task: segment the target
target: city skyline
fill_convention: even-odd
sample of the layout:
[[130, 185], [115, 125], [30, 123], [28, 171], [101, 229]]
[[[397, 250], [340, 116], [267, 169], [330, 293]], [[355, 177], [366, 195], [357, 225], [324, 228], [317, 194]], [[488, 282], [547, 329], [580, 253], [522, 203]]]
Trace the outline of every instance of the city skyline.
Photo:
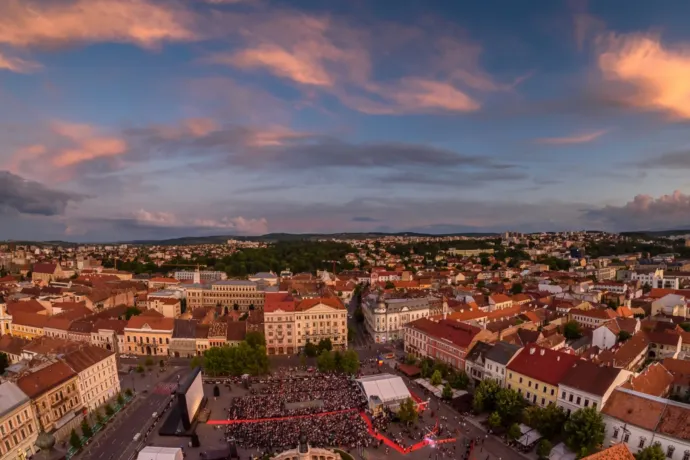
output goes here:
[[502, 1], [451, 5], [447, 2], [299, 2], [256, 0], [160, 1], [148, 0], [8, 0], [0, 4], [0, 233], [3, 239], [87, 241], [121, 241], [203, 235], [256, 235], [270, 233], [405, 232], [435, 233], [581, 230], [657, 230], [690, 228], [689, 141], [685, 133], [690, 117], [690, 35], [684, 26], [690, 4], [671, 0], [663, 8], [648, 2], [553, 2], [540, 0], [524, 4]]

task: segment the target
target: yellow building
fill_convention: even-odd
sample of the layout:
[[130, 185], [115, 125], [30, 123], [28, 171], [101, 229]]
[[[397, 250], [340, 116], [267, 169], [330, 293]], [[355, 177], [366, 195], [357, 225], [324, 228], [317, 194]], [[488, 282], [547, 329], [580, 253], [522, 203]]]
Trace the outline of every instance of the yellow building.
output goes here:
[[167, 356], [171, 338], [172, 338], [174, 327], [174, 319], [157, 316], [140, 315], [131, 317], [125, 328], [125, 345], [128, 353], [144, 355]]
[[11, 333], [14, 336], [28, 339], [30, 340], [45, 335], [44, 329], [48, 321], [48, 316], [42, 314], [26, 312], [17, 312], [12, 314]]
[[245, 311], [252, 309], [263, 309], [265, 293], [262, 286], [254, 282], [246, 280], [224, 280], [212, 283], [209, 285], [192, 285], [186, 288], [187, 301], [187, 305], [190, 310], [203, 307], [213, 307], [220, 305], [231, 309], [237, 304], [238, 310]]
[[63, 440], [68, 438], [72, 428], [77, 428], [83, 418], [83, 406], [78, 389], [78, 375], [65, 362], [58, 361], [19, 378], [16, 384], [32, 401], [36, 415], [40, 421], [40, 425], [47, 432], [52, 432], [57, 440]]
[[54, 280], [56, 280], [64, 277], [64, 274], [60, 265], [53, 263], [38, 263], [34, 265], [32, 271], [32, 281], [36, 282], [41, 280], [47, 284]]
[[558, 385], [570, 369], [580, 357], [541, 347], [534, 344], [530, 344], [521, 350], [506, 367], [506, 387], [517, 391], [530, 403], [544, 407], [551, 403], [556, 404], [558, 397]]
[[39, 430], [31, 404], [30, 398], [15, 384], [11, 382], [6, 382], [0, 385], [0, 429], [0, 457], [4, 460], [24, 460], [37, 452], [34, 445]]
[[120, 391], [120, 384], [118, 376], [115, 353], [94, 345], [81, 348], [64, 356], [64, 361], [78, 376], [78, 390], [83, 405], [90, 411], [94, 410], [117, 396]]

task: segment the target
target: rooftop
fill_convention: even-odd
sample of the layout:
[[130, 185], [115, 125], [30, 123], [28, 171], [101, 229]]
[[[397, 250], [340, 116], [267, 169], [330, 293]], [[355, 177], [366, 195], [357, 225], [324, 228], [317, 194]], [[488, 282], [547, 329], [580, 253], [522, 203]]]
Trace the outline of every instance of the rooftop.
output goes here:
[[6, 382], [1, 384], [0, 385], [0, 419], [15, 409], [31, 399], [14, 383], [10, 382]]
[[552, 350], [532, 344], [521, 350], [515, 358], [507, 365], [507, 369], [551, 385], [558, 385], [562, 380], [571, 368], [579, 359], [577, 356], [557, 351]]

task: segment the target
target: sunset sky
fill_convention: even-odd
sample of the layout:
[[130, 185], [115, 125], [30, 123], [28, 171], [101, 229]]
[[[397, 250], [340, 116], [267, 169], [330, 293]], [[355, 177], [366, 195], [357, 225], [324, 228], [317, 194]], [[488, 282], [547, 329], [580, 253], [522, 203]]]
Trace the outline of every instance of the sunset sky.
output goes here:
[[0, 238], [106, 241], [197, 235], [369, 231], [410, 231], [430, 232], [672, 229], [690, 226], [690, 1], [473, 1], [423, 0], [272, 1], [264, 0], [2, 0], [0, 12]]

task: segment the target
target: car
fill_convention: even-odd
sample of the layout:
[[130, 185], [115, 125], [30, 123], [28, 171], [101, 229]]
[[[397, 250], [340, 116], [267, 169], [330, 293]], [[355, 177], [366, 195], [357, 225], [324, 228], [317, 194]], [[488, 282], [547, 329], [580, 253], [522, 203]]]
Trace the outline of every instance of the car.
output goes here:
[[385, 358], [388, 359], [393, 359], [395, 357], [394, 353], [389, 353], [385, 355]]
[[141, 437], [141, 433], [136, 433], [133, 438], [134, 443], [135, 442], [138, 441]]
[[307, 371], [310, 372], [314, 372], [315, 370], [315, 368], [313, 367], [308, 367]]
[[155, 419], [158, 415], [157, 411], [156, 413], [155, 411], [152, 415], [152, 419], [153, 418]]

